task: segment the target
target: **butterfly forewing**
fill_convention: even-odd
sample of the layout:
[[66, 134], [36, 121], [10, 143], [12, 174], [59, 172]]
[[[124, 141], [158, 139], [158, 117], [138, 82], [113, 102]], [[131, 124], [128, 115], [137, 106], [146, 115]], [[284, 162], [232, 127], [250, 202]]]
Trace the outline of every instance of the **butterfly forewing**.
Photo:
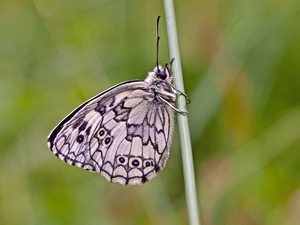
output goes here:
[[83, 168], [87, 170], [101, 174], [109, 181], [124, 184], [137, 184], [146, 182], [152, 178], [164, 167], [169, 154], [173, 125], [174, 110], [162, 102], [157, 100], [155, 92], [149, 87], [149, 83], [144, 81], [130, 81], [118, 85], [98, 95], [84, 103], [76, 109], [61, 122], [51, 133], [48, 138], [48, 144], [50, 148], [55, 155], [69, 164]]

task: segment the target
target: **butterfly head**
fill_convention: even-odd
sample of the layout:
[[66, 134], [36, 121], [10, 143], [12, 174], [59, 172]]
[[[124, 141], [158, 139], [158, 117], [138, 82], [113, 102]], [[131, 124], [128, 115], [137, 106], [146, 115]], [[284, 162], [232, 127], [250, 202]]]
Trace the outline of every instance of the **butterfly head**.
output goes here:
[[171, 76], [170, 71], [169, 72], [167, 67], [164, 68], [160, 66], [159, 67], [155, 67], [154, 73], [155, 72], [157, 78], [162, 80], [166, 80], [167, 78]]
[[172, 80], [172, 76], [171, 71], [168, 65], [166, 63], [166, 66], [164, 67], [161, 66], [155, 67], [153, 72], [155, 73], [157, 79], [164, 80]]
[[166, 64], [164, 67], [160, 65], [156, 66], [153, 71], [149, 72], [146, 80], [144, 81], [151, 83], [155, 82], [156, 81], [165, 81], [171, 83], [173, 78], [172, 75], [172, 70], [171, 68], [173, 60], [172, 60], [170, 64]]

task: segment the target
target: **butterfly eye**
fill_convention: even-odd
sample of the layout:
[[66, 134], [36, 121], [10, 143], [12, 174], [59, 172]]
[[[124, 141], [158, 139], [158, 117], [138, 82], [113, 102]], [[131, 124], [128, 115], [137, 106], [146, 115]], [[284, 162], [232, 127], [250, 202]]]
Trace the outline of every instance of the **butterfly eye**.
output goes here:
[[158, 70], [156, 75], [161, 79], [164, 80], [167, 78], [167, 75], [165, 71], [163, 70]]

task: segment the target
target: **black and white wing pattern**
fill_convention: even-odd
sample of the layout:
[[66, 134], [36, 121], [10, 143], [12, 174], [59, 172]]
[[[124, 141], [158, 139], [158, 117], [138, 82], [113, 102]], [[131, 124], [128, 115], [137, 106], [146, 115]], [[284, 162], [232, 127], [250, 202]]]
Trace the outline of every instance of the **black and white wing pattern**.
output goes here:
[[[77, 108], [62, 121], [58, 125], [51, 133], [48, 137], [48, 145], [51, 150], [57, 157], [71, 165], [83, 168], [89, 171], [103, 175], [109, 181], [127, 185], [145, 183], [156, 175], [165, 165], [169, 155], [169, 149], [171, 142], [175, 101], [176, 95], [171, 87], [166, 88], [164, 83], [158, 88], [153, 79], [153, 75], [157, 76], [157, 71], [149, 75], [145, 81], [130, 81], [115, 86], [87, 101]], [[169, 91], [172, 98], [169, 96], [164, 97], [165, 91]], [[160, 77], [155, 77], [155, 82], [156, 80]]]

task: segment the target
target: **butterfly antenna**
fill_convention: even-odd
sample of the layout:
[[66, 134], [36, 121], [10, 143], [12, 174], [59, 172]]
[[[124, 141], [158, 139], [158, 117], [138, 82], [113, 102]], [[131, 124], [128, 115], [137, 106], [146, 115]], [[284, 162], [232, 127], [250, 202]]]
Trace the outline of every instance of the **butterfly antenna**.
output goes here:
[[171, 71], [172, 71], [173, 63], [175, 59], [176, 58], [172, 58], [170, 61], [169, 65], [170, 67], [169, 66], [170, 70]]
[[160, 38], [159, 33], [159, 25], [160, 17], [162, 16], [158, 16], [157, 18], [156, 31], [156, 62], [158, 72], [159, 70], [159, 61], [158, 63], [159, 59], [158, 61], [159, 51], [159, 42]]
[[175, 59], [176, 58], [172, 58], [170, 61], [170, 65], [172, 68], [173, 63]]

